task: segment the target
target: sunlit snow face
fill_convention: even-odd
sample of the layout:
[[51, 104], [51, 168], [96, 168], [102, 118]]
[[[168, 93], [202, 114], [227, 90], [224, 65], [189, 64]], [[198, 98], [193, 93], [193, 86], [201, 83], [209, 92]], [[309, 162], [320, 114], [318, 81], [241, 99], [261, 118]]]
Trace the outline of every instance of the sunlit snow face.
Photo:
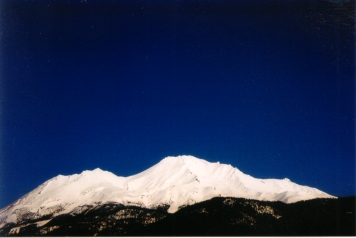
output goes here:
[[288, 203], [316, 198], [327, 198], [331, 196], [317, 189], [295, 184], [288, 179], [257, 179], [243, 173], [230, 165], [209, 162], [192, 156], [166, 157], [157, 164], [138, 174], [127, 177], [119, 177], [110, 172], [97, 169], [68, 176], [59, 175], [47, 181], [28, 194], [7, 207], [0, 212], [0, 221], [7, 222], [16, 221], [17, 217], [24, 215], [15, 211], [34, 212], [40, 216], [51, 214], [57, 215], [75, 212], [83, 206], [95, 205], [109, 203], [115, 203], [127, 205], [132, 205], [149, 208], [155, 208], [159, 206], [169, 206], [168, 212], [173, 213], [183, 206], [189, 205], [216, 197], [233, 197], [272, 201], [282, 201]]

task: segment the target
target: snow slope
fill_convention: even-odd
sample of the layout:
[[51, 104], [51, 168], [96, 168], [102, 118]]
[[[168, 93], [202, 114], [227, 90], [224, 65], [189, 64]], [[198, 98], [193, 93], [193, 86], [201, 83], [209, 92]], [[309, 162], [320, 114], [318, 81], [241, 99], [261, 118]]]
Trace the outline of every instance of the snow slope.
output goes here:
[[230, 165], [209, 162], [190, 156], [179, 156], [177, 157], [167, 157], [152, 167], [138, 174], [127, 177], [119, 177], [109, 172], [98, 169], [68, 176], [59, 175], [47, 181], [32, 191], [0, 211], [0, 227], [9, 222], [16, 222], [22, 216], [37, 218], [49, 214], [57, 215], [67, 213], [75, 213], [81, 211], [78, 207], [86, 205], [113, 202], [121, 203], [125, 205], [136, 205], [149, 208], [153, 208], [165, 204], [170, 206], [168, 212], [175, 213], [180, 207], [203, 201], [217, 196], [245, 198], [270, 201], [280, 201], [288, 203], [317, 198], [331, 198], [334, 197], [317, 189], [296, 184], [287, 179], [280, 180], [276, 179], [257, 179], [243, 173]]

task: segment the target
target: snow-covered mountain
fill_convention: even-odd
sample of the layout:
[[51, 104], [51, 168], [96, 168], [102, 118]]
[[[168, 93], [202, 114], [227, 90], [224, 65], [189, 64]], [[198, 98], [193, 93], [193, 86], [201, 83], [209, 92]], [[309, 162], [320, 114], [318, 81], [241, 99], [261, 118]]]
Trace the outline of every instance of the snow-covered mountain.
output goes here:
[[47, 181], [32, 191], [0, 211], [0, 227], [9, 222], [17, 223], [22, 219], [36, 219], [50, 214], [55, 215], [70, 213], [79, 213], [83, 206], [115, 202], [127, 205], [135, 205], [148, 208], [153, 208], [164, 205], [169, 205], [169, 212], [174, 213], [182, 206], [189, 205], [216, 197], [234, 197], [270, 201], [279, 201], [290, 203], [317, 198], [332, 198], [334, 197], [315, 188], [299, 185], [287, 179], [257, 179], [243, 173], [230, 165], [209, 162], [190, 156], [180, 156], [176, 157], [167, 157], [152, 167], [138, 174], [127, 177], [120, 177], [109, 172], [98, 169], [68, 176], [59, 175]]

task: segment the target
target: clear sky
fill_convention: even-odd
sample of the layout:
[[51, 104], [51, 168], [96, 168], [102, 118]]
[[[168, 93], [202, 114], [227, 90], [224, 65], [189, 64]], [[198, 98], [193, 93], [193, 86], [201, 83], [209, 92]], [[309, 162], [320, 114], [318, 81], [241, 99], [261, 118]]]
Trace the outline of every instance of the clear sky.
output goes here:
[[315, 187], [336, 196], [355, 195], [355, 83], [355, 62], [353, 8], [355, 2], [345, 3], [286, 1], [251, 1], [162, 1], [158, 0], [144, 1], [103, 0], [37, 1], [3, 0], [1, 4], [0, 72], [1, 114], [0, 207], [4, 207], [49, 179], [59, 174], [68, 175], [98, 168], [110, 171], [119, 176], [133, 175], [157, 163], [166, 156], [179, 155], [192, 155], [209, 161], [229, 164], [256, 178], [288, 178], [299, 184]]

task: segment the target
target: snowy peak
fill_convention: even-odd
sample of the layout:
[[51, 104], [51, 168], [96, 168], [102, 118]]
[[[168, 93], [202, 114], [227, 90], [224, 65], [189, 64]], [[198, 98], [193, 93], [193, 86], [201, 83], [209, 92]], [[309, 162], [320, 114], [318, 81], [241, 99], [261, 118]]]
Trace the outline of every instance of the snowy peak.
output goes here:
[[47, 181], [9, 206], [0, 211], [0, 225], [9, 222], [16, 222], [22, 213], [36, 217], [51, 214], [55, 215], [69, 213], [80, 206], [113, 202], [128, 205], [135, 205], [143, 207], [152, 208], [163, 205], [169, 205], [169, 212], [175, 212], [181, 207], [210, 199], [214, 197], [233, 197], [272, 201], [280, 201], [288, 203], [317, 198], [328, 198], [332, 196], [317, 189], [299, 185], [292, 182], [288, 179], [256, 179], [229, 165], [210, 162], [190, 156], [180, 156], [176, 157], [166, 157], [157, 164], [138, 174], [127, 177], [119, 177], [110, 172], [98, 168], [91, 171], [85, 171], [81, 173], [67, 176], [59, 175]]
[[242, 174], [242, 172], [235, 168], [230, 165], [220, 164], [219, 162], [211, 163], [205, 160], [196, 158], [192, 156], [178, 156], [176, 157], [168, 157], [164, 159], [156, 165], [162, 171], [169, 170], [174, 173], [178, 171], [182, 171], [183, 170], [188, 171], [196, 176], [204, 179], [215, 178], [215, 179], [220, 178], [220, 179], [224, 178], [228, 178], [233, 173], [237, 173]]

